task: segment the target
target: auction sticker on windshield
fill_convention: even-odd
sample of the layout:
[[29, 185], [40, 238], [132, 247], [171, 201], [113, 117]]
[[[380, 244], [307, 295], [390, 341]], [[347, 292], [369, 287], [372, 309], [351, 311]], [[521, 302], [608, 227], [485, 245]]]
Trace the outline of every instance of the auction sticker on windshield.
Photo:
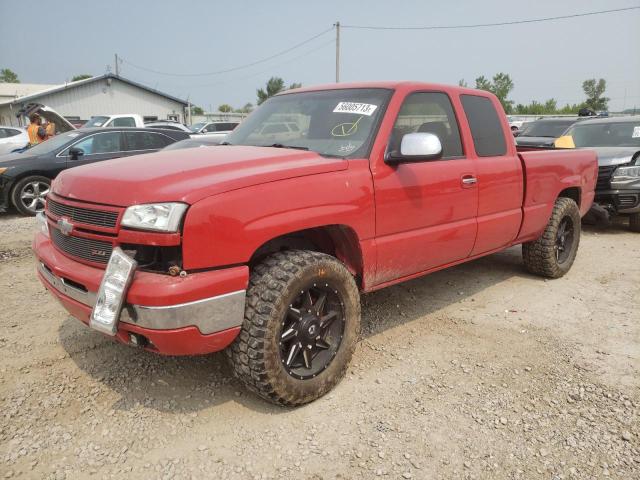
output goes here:
[[370, 116], [374, 113], [377, 108], [377, 105], [363, 103], [347, 102], [340, 102], [333, 110], [334, 113], [350, 113], [362, 115]]

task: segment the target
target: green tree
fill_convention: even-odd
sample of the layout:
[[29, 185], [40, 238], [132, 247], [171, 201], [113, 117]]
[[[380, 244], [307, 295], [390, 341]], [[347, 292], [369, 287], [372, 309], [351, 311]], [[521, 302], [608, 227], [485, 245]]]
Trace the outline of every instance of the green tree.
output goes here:
[[191, 109], [191, 114], [194, 115], [204, 115], [204, 111], [201, 107], [197, 106], [192, 106]]
[[234, 110], [236, 114], [237, 113], [242, 113], [246, 114], [250, 113], [253, 109], [253, 104], [249, 102], [248, 102], [242, 107]]
[[495, 74], [492, 80], [489, 80], [483, 76], [476, 78], [476, 89], [488, 91], [494, 94], [500, 101], [506, 113], [511, 113], [513, 110], [513, 106], [514, 102], [512, 100], [508, 100], [508, 95], [514, 89], [514, 84], [509, 75], [502, 72]]
[[3, 68], [5, 69], [0, 69], [0, 83], [20, 83], [20, 81], [16, 73], [11, 70], [7, 68]]
[[219, 104], [218, 110], [219, 112], [226, 113], [232, 112], [233, 110], [232, 106], [228, 104], [221, 104], [220, 106]]
[[587, 107], [595, 111], [602, 110], [606, 110], [608, 107], [608, 101], [611, 99], [603, 96], [606, 89], [606, 81], [601, 77], [597, 82], [595, 78], [586, 80], [583, 82], [582, 87], [587, 99], [585, 103]]
[[[257, 104], [260, 105], [269, 98], [286, 89], [284, 80], [279, 77], [271, 77], [267, 82], [265, 89], [261, 88], [257, 90]], [[287, 88], [290, 89], [300, 88], [303, 85], [300, 83], [293, 83]]]
[[465, 79], [460, 79], [458, 82], [458, 86], [465, 88], [468, 88], [468, 85]]
[[71, 81], [73, 82], [74, 81], [84, 80], [85, 79], [92, 78], [92, 75], [86, 74], [80, 74], [74, 76]]
[[283, 79], [279, 77], [271, 77], [267, 82], [265, 90], [261, 88], [257, 90], [257, 104], [260, 105], [269, 98], [284, 90], [285, 88], [285, 84]]

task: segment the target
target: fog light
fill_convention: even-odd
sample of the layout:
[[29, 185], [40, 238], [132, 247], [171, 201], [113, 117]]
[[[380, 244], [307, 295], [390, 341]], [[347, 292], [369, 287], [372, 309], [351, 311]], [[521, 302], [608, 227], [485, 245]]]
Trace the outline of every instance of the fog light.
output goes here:
[[47, 237], [49, 237], [49, 228], [47, 219], [44, 213], [40, 212], [36, 214], [36, 222], [38, 230], [42, 233]]
[[118, 321], [126, 295], [127, 290], [130, 284], [137, 265], [136, 261], [127, 255], [117, 246], [112, 253], [99, 289], [97, 295], [96, 302], [91, 315], [90, 322], [91, 327], [104, 333], [113, 336], [116, 334]]

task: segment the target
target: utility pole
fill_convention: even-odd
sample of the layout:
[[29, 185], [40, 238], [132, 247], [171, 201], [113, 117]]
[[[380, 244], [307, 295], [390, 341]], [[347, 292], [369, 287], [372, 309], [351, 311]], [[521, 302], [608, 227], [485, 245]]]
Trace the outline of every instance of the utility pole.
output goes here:
[[336, 29], [336, 68], [335, 73], [336, 79], [336, 83], [340, 83], [340, 23], [338, 20], [335, 25]]
[[115, 69], [114, 69], [116, 77], [117, 76], [119, 76], [119, 69], [118, 56], [116, 52], [115, 57]]

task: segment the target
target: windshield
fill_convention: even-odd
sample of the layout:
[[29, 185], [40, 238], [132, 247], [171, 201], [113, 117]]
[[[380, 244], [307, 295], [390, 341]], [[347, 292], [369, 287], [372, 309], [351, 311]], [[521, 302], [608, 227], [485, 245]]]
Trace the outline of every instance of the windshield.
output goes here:
[[195, 124], [194, 124], [189, 127], [193, 132], [197, 132], [208, 123], [204, 122], [200, 122]]
[[83, 128], [94, 127], [99, 127], [103, 126], [105, 122], [110, 118], [106, 116], [93, 116], [89, 121], [83, 125]]
[[384, 89], [373, 88], [371, 89], [344, 89], [306, 92], [287, 94], [274, 97], [267, 101], [226, 137], [225, 142], [232, 145], [266, 146], [287, 147], [314, 151], [322, 155], [346, 158], [367, 156], [374, 135], [392, 91]]
[[523, 137], [527, 136], [534, 137], [543, 137], [556, 138], [562, 135], [565, 130], [575, 122], [572, 118], [571, 120], [561, 121], [555, 121], [551, 122], [547, 121], [536, 121], [526, 124], [521, 131], [520, 136]]
[[633, 122], [605, 123], [590, 123], [588, 122], [575, 125], [567, 131], [566, 135], [572, 136], [575, 147], [640, 147], [640, 120]]
[[80, 133], [74, 132], [64, 133], [66, 134], [60, 134], [49, 139], [30, 148], [26, 151], [28, 154], [39, 155], [46, 154], [56, 150], [62, 147], [76, 138], [80, 136]]

